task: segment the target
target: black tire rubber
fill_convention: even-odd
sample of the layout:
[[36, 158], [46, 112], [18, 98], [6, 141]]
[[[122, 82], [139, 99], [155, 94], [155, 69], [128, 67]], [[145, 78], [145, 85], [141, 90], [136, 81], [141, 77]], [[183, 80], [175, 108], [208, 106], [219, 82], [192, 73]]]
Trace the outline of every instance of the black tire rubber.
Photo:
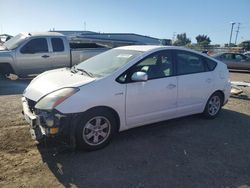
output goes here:
[[6, 80], [7, 79], [6, 75], [5, 75], [1, 73], [0, 74], [0, 80]]
[[[221, 110], [223, 103], [222, 99], [223, 100], [222, 94], [220, 92], [216, 92], [212, 94], [209, 98], [206, 104], [205, 108], [203, 112], [203, 116], [208, 119], [213, 119], [217, 117]], [[215, 97], [213, 96], [218, 96], [220, 100], [220, 107], [217, 113], [214, 115], [209, 114], [209, 111], [208, 113], [209, 109], [208, 110], [209, 106], [209, 102], [212, 97]]]
[[[116, 126], [117, 128], [115, 117], [111, 111], [105, 109], [99, 108], [101, 109], [96, 109], [85, 112], [79, 119], [80, 120], [76, 121], [77, 125], [76, 126], [76, 143], [78, 148], [83, 149], [88, 151], [92, 151], [100, 149], [106, 146], [110, 141], [116, 131]], [[89, 120], [95, 117], [96, 116], [103, 116], [108, 119], [111, 125], [110, 132], [110, 133], [107, 139], [102, 143], [98, 145], [94, 146], [87, 143], [85, 141], [82, 136], [83, 130]]]

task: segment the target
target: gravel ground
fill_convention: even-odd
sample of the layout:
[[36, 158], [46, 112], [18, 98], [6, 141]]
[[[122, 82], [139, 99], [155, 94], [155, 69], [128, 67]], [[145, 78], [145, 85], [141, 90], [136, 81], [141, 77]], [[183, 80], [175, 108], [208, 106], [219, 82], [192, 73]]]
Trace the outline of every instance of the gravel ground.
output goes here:
[[[245, 99], [231, 98], [216, 120], [207, 120], [197, 115], [162, 122], [120, 133], [114, 138], [109, 146], [101, 150], [93, 152], [76, 151], [72, 152], [68, 151], [57, 153], [58, 145], [49, 143], [46, 147], [37, 145], [30, 137], [28, 126], [22, 119], [20, 98], [22, 92], [30, 80], [6, 81], [0, 80], [0, 177], [0, 187], [116, 187], [221, 187], [250, 187], [250, 100]], [[231, 75], [231, 80], [238, 81], [250, 81], [250, 74], [234, 72]], [[248, 88], [244, 88], [245, 91], [250, 93]]]

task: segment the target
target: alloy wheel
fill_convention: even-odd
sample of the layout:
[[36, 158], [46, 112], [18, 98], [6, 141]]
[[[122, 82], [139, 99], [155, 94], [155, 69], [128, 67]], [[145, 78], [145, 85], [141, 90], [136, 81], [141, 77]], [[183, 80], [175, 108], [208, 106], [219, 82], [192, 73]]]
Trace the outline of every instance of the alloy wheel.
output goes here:
[[209, 115], [213, 116], [217, 114], [221, 107], [221, 101], [219, 96], [215, 95], [214, 96], [213, 95], [209, 101], [208, 106], [208, 111]]
[[85, 125], [83, 130], [82, 137], [87, 144], [95, 146], [99, 145], [106, 141], [110, 134], [111, 130], [111, 124], [109, 120], [105, 117], [101, 116], [96, 116], [89, 120]]

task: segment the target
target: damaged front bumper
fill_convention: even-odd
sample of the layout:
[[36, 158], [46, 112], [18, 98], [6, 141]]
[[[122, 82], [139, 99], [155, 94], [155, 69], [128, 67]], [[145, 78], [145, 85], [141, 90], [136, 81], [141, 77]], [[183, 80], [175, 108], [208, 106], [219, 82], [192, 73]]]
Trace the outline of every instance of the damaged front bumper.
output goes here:
[[29, 100], [24, 97], [22, 97], [22, 102], [24, 119], [29, 123], [30, 127], [30, 133], [32, 138], [36, 140], [41, 140], [45, 137], [53, 137], [61, 135], [68, 131], [65, 130], [69, 127], [68, 125], [70, 121], [68, 121], [70, 117], [53, 111], [43, 111], [35, 109], [34, 110], [34, 105], [31, 105]]

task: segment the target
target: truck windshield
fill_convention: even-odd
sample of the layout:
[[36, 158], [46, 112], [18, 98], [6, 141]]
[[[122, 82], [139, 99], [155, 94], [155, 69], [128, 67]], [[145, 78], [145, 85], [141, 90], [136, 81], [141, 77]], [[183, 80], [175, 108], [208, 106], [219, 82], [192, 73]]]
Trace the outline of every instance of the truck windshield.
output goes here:
[[12, 50], [18, 47], [18, 46], [28, 37], [22, 34], [19, 34], [17, 35], [4, 43], [3, 45], [9, 50]]
[[77, 69], [84, 70], [90, 73], [94, 76], [97, 77], [101, 77], [106, 76], [112, 73], [136, 57], [137, 57], [142, 54], [142, 52], [133, 50], [117, 49], [112, 49], [84, 61], [76, 66], [75, 68]]

